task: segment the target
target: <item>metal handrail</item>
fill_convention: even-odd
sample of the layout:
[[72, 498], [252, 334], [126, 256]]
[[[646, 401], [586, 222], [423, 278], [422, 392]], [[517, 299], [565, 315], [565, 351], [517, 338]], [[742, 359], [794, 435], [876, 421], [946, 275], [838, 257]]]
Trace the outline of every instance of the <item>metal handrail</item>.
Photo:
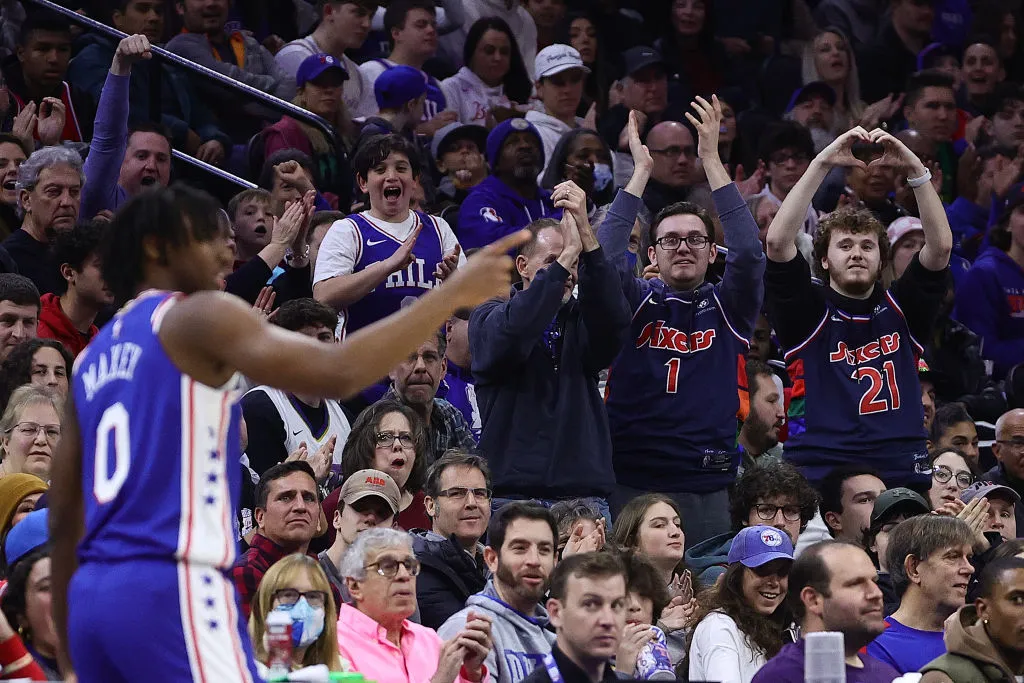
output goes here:
[[[332, 141], [336, 153], [341, 154], [340, 140], [333, 126], [323, 118], [298, 106], [228, 77], [157, 46], [152, 46], [151, 51], [155, 58], [169, 63], [217, 83], [222, 86], [257, 100], [269, 108], [283, 113], [316, 127]], [[91, 29], [119, 42], [128, 35], [97, 20], [80, 14], [48, 0], [27, 0], [32, 4], [61, 15], [67, 20], [84, 28]]]
[[221, 179], [238, 186], [247, 189], [256, 189], [258, 185], [246, 179], [237, 176], [225, 170], [198, 159], [180, 151], [171, 149], [172, 158], [209, 173]]

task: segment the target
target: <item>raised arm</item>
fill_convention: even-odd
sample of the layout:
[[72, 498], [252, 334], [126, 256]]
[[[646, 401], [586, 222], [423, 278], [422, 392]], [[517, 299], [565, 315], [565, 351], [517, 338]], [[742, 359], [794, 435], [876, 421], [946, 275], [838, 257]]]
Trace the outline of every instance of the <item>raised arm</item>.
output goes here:
[[785, 199], [770, 226], [766, 238], [767, 256], [772, 261], [783, 263], [791, 261], [798, 253], [795, 241], [804, 221], [809, 206], [815, 193], [829, 171], [834, 166], [852, 166], [867, 167], [864, 162], [855, 158], [852, 151], [852, 145], [858, 142], [870, 142], [870, 136], [863, 128], [855, 127], [840, 136], [814, 158], [806, 171]]
[[[423, 226], [421, 222], [396, 251], [388, 258], [369, 265], [361, 271], [335, 275], [314, 283], [313, 290], [315, 299], [335, 308], [339, 311], [367, 296], [392, 274], [405, 269], [414, 261], [413, 249]], [[321, 254], [325, 253], [322, 245]]]
[[908, 182], [912, 187], [918, 206], [922, 225], [925, 235], [925, 244], [919, 253], [920, 264], [932, 271], [944, 270], [948, 266], [953, 244], [952, 234], [945, 208], [931, 180], [930, 172], [917, 156], [899, 140], [883, 130], [876, 129], [870, 132], [871, 141], [882, 145], [884, 152], [882, 158], [871, 162], [871, 164], [887, 164], [896, 167], [898, 171], [906, 174]]
[[721, 105], [716, 95], [712, 95], [711, 103], [699, 96], [691, 103], [691, 107], [698, 113], [699, 119], [689, 112], [684, 113], [686, 117], [698, 132], [698, 155], [702, 162], [711, 190], [714, 191], [726, 186], [732, 182], [720, 158], [718, 145], [722, 116]]
[[213, 386], [226, 381], [236, 369], [259, 384], [265, 384], [291, 392], [346, 399], [384, 376], [425, 337], [442, 325], [458, 308], [475, 306], [492, 297], [506, 294], [511, 283], [512, 260], [508, 253], [530, 238], [528, 231], [519, 231], [477, 252], [444, 283], [418, 299], [416, 303], [350, 336], [340, 345], [322, 345], [312, 339], [270, 325], [239, 299], [217, 292], [205, 292], [187, 297], [168, 311], [160, 332], [161, 341], [170, 356], [183, 371]]

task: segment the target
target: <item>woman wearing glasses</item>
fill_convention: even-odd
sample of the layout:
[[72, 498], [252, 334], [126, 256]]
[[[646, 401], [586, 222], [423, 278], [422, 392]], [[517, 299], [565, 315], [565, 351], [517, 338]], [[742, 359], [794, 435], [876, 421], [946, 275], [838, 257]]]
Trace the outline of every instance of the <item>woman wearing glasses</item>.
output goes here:
[[[426, 431], [421, 420], [412, 409], [394, 399], [384, 399], [373, 404], [362, 412], [353, 425], [342, 454], [342, 473], [346, 477], [359, 470], [374, 469], [387, 473], [394, 479], [402, 493], [396, 524], [403, 529], [431, 528], [431, 522], [426, 512], [422, 488], [427, 468], [426, 455], [429, 448]], [[335, 510], [325, 501], [325, 510], [329, 518]], [[332, 495], [333, 500], [336, 507], [337, 498]]]
[[254, 600], [252, 613], [249, 620], [249, 629], [257, 662], [267, 665], [268, 653], [264, 641], [266, 619], [272, 611], [285, 611], [292, 619], [292, 670], [315, 665], [326, 665], [330, 671], [346, 671], [339, 654], [336, 628], [337, 612], [327, 578], [316, 560], [301, 554], [292, 554], [275, 563], [264, 576]]
[[947, 447], [934, 450], [930, 453], [930, 459], [932, 471], [932, 483], [928, 493], [929, 501], [934, 511], [939, 511], [944, 509], [952, 515], [956, 515], [964, 506], [960, 499], [962, 492], [972, 485], [975, 479], [966, 455], [963, 451], [952, 447]]
[[744, 528], [737, 534], [729, 550], [729, 566], [719, 582], [701, 596], [696, 625], [689, 640], [689, 680], [716, 681], [723, 683], [749, 683], [756, 672], [788, 642], [785, 636], [792, 617], [785, 604], [788, 587], [788, 575], [793, 562], [793, 546], [788, 535], [775, 527], [759, 525]]
[[53, 453], [61, 432], [60, 414], [61, 410], [60, 400], [49, 390], [33, 385], [26, 385], [14, 390], [0, 420], [0, 447], [3, 457], [0, 467], [0, 476], [23, 472], [34, 475], [49, 482]]
[[346, 552], [340, 569], [354, 604], [344, 604], [340, 609], [337, 634], [341, 655], [369, 680], [393, 683], [480, 683], [488, 673], [483, 663], [492, 646], [489, 621], [470, 614], [465, 627], [451, 639], [444, 642], [434, 630], [408, 620], [416, 608], [416, 578], [420, 570], [420, 563], [414, 556], [409, 535], [393, 529], [371, 529], [361, 533]]

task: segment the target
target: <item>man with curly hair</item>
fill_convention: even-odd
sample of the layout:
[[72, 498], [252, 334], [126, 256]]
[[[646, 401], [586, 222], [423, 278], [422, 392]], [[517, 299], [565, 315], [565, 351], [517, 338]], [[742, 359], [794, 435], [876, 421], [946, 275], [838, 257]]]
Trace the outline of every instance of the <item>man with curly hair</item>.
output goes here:
[[[881, 129], [868, 132], [857, 126], [823, 149], [787, 197], [767, 232], [766, 300], [769, 318], [783, 347], [796, 390], [791, 405], [792, 420], [785, 454], [812, 481], [818, 481], [835, 466], [856, 463], [877, 469], [888, 486], [926, 487], [930, 484], [917, 363], [945, 295], [952, 236], [942, 203], [930, 181], [930, 172], [905, 145]], [[891, 254], [885, 228], [867, 211], [840, 210], [822, 219], [814, 239], [814, 270], [822, 282], [812, 282], [810, 269], [794, 243], [813, 195], [832, 166], [867, 167], [864, 157], [881, 154], [869, 163], [893, 166], [905, 174], [918, 202], [926, 244], [888, 289], [878, 283]]]
[[784, 461], [771, 458], [758, 461], [735, 481], [729, 492], [730, 515], [732, 531], [715, 536], [695, 545], [685, 553], [685, 563], [694, 573], [700, 585], [711, 586], [728, 567], [728, 555], [736, 534], [744, 527], [760, 525], [773, 526], [786, 533], [795, 548], [799, 537], [815, 514], [818, 506], [818, 494], [803, 475], [792, 465]]

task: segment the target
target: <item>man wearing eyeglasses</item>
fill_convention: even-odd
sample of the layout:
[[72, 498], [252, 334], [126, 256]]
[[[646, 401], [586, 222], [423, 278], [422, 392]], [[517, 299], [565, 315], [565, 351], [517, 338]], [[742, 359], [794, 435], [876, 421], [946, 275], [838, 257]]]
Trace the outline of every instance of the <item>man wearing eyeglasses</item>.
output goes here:
[[[983, 475], [982, 479], [1009, 487], [1019, 495], [1024, 494], [1024, 409], [1014, 409], [1005, 413], [995, 422], [995, 440], [991, 450], [999, 463]], [[1015, 508], [1016, 527], [1020, 532], [1024, 532], [1024, 505], [1017, 504]]]
[[632, 179], [617, 196], [601, 228], [599, 239], [617, 268], [621, 286], [632, 311], [630, 337], [611, 366], [606, 395], [617, 487], [610, 503], [619, 511], [631, 498], [648, 491], [668, 494], [679, 504], [688, 546], [730, 531], [727, 486], [735, 479], [740, 457], [736, 444], [736, 418], [740, 400], [735, 390], [738, 355], [746, 355], [760, 311], [765, 260], [758, 237], [758, 227], [719, 158], [718, 141], [722, 118], [721, 105], [715, 97], [711, 103], [701, 99], [692, 105], [698, 117], [686, 114], [699, 133], [699, 152], [729, 249], [723, 281], [717, 285], [705, 281], [709, 266], [718, 256], [713, 219], [707, 211], [690, 203], [675, 203], [659, 212], [650, 226], [648, 256], [661, 273], [655, 280], [636, 279], [626, 257], [629, 234], [656, 161], [640, 141], [637, 113], [631, 113], [628, 134], [635, 169]]
[[675, 202], [690, 201], [709, 209], [712, 205], [710, 196], [703, 186], [703, 179], [698, 172], [697, 161], [697, 146], [691, 131], [686, 125], [677, 121], [663, 121], [653, 126], [647, 136], [646, 143], [653, 161], [650, 172], [650, 178], [643, 192], [644, 203], [653, 215]]
[[393, 683], [418, 683], [429, 680], [438, 683], [481, 683], [489, 674], [484, 662], [492, 647], [490, 618], [484, 615], [471, 614], [464, 627], [450, 639], [443, 641], [433, 629], [409, 621], [417, 606], [416, 585], [421, 566], [412, 551], [410, 535], [393, 529], [371, 529], [361, 534], [345, 554], [340, 569], [354, 603], [341, 605], [337, 630], [340, 654], [369, 680]]
[[[809, 167], [811, 159], [815, 156], [814, 142], [809, 130], [798, 123], [791, 121], [786, 121], [768, 127], [761, 138], [759, 149], [759, 157], [766, 166], [768, 173], [768, 182], [758, 195], [780, 206]], [[802, 232], [814, 236], [818, 226], [818, 215], [813, 206], [809, 206], [802, 227]]]

